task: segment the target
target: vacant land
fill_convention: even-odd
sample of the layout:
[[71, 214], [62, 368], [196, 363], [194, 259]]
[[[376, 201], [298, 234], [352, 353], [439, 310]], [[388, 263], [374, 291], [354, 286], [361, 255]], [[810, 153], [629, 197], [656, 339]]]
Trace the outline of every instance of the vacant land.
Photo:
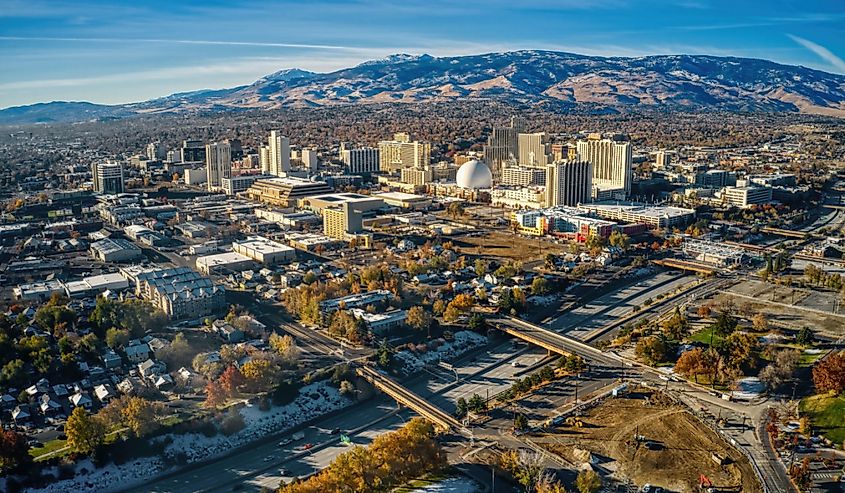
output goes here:
[[460, 254], [467, 254], [496, 257], [505, 261], [511, 261], [528, 262], [534, 260], [541, 260], [548, 253], [561, 254], [564, 247], [557, 244], [551, 243], [544, 239], [530, 238], [509, 232], [491, 231], [481, 236], [463, 236], [454, 238], [453, 242], [458, 248]]
[[750, 313], [764, 312], [768, 317], [770, 325], [774, 328], [799, 330], [804, 327], [808, 327], [821, 334], [838, 338], [845, 335], [845, 314], [826, 313], [818, 308], [823, 305], [820, 301], [810, 304], [806, 300], [827, 297], [830, 293], [811, 293], [806, 290], [775, 286], [757, 281], [744, 281], [710, 298], [711, 306], [720, 307], [729, 300]]
[[809, 417], [814, 428], [819, 431], [834, 444], [839, 445], [845, 443], [845, 410], [845, 397], [824, 394], [809, 397], [801, 401], [799, 409], [802, 414]]
[[[746, 492], [762, 491], [752, 467], [745, 457], [685, 410], [658, 393], [648, 390], [629, 394], [626, 398], [610, 399], [591, 410], [583, 418], [583, 427], [564, 426], [537, 437], [536, 441], [549, 450], [576, 464], [586, 461], [588, 451], [591, 459], [610, 471], [617, 471], [620, 479], [629, 478], [638, 485], [650, 484], [676, 491], [697, 491], [700, 473], [706, 475], [716, 486]], [[719, 465], [714, 461], [712, 453], [724, 459], [724, 465]]]

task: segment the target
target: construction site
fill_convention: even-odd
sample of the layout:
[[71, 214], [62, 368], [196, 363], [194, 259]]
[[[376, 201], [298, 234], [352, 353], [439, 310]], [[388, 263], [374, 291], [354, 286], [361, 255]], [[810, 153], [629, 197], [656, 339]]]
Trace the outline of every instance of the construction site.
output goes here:
[[615, 398], [609, 398], [579, 415], [557, 420], [531, 438], [538, 445], [575, 465], [589, 464], [594, 468], [615, 478], [622, 484], [629, 484], [629, 491], [640, 491], [641, 486], [663, 487], [666, 491], [681, 492], [761, 492], [762, 488], [750, 463], [745, 456], [730, 445], [685, 408], [661, 392], [643, 388], [637, 388]]

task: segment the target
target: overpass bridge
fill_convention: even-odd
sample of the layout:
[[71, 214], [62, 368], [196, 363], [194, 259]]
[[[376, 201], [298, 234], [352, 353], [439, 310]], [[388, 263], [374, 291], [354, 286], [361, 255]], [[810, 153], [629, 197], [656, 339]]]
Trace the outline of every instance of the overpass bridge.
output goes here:
[[791, 238], [803, 239], [809, 235], [812, 236], [812, 233], [805, 232], [801, 231], [789, 230], [779, 228], [767, 227], [763, 227], [760, 231], [764, 233], [783, 236]]
[[688, 271], [705, 274], [714, 274], [717, 270], [709, 266], [695, 262], [693, 262], [675, 259], [663, 259], [661, 260], [652, 260], [651, 262], [654, 264], [670, 268], [678, 269], [684, 271]]
[[602, 351], [582, 342], [520, 319], [512, 317], [503, 317], [489, 320], [493, 326], [506, 333], [530, 343], [541, 347], [553, 353], [564, 355], [574, 354], [580, 356], [586, 360], [608, 367], [623, 367], [624, 363], [619, 357]]
[[457, 419], [427, 401], [408, 389], [397, 383], [387, 376], [367, 365], [361, 365], [356, 367], [356, 373], [393, 399], [411, 409], [432, 422], [439, 431], [446, 432], [454, 431], [463, 434], [469, 433]]

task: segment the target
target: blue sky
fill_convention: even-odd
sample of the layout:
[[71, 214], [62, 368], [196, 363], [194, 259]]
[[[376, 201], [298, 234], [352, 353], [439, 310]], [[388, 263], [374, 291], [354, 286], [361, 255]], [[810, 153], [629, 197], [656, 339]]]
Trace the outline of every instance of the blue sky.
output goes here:
[[0, 107], [58, 100], [80, 100], [111, 104], [144, 100], [177, 92], [246, 84], [280, 69], [296, 67], [317, 71], [330, 71], [394, 53], [426, 53], [443, 56], [523, 49], [549, 49], [596, 55], [621, 56], [680, 53], [730, 55], [762, 58], [845, 74], [845, 0], [677, 0], [425, 0], [312, 0], [307, 2], [232, 0], [180, 1], [0, 0]]

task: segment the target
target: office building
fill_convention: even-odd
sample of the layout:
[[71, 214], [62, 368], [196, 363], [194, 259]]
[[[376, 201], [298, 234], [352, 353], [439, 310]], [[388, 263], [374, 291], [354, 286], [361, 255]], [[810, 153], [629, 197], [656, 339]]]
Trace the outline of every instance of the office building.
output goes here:
[[546, 165], [546, 207], [552, 207], [562, 205], [573, 206], [590, 200], [593, 186], [592, 182], [593, 170], [592, 163], [585, 161], [565, 161]]
[[506, 166], [502, 169], [501, 184], [503, 185], [520, 186], [524, 187], [533, 186], [542, 186], [546, 184], [546, 168], [540, 168], [516, 166]]
[[268, 147], [268, 173], [275, 176], [285, 176], [289, 173], [291, 168], [290, 163], [290, 142], [288, 137], [281, 135], [278, 131], [274, 130], [270, 132]]
[[234, 176], [222, 179], [221, 188], [227, 195], [235, 195], [241, 192], [244, 192], [248, 189], [258, 180], [271, 178], [274, 176], [267, 174], [256, 174], [252, 175], [242, 175]]
[[317, 151], [312, 149], [303, 149], [300, 154], [300, 158], [303, 164], [305, 169], [312, 173], [316, 173], [318, 169], [319, 159], [318, 161]]
[[310, 181], [305, 179], [290, 177], [276, 177], [256, 180], [246, 191], [247, 199], [281, 207], [295, 207], [299, 198], [330, 193], [333, 191], [325, 181]]
[[205, 162], [205, 147], [202, 141], [198, 140], [184, 140], [180, 151], [181, 153], [181, 162]]
[[382, 141], [378, 143], [379, 153], [379, 170], [384, 173], [395, 174], [399, 172], [402, 168], [413, 167], [422, 167], [429, 164], [430, 160], [430, 143], [415, 141], [411, 141], [410, 135], [406, 133], [395, 133], [394, 140], [388, 141]]
[[164, 160], [167, 156], [167, 152], [164, 146], [161, 142], [152, 142], [147, 145], [146, 150], [146, 155], [149, 160]]
[[722, 193], [722, 197], [724, 205], [745, 208], [753, 205], [770, 203], [772, 200], [772, 188], [768, 187], [726, 187]]
[[416, 167], [404, 168], [401, 170], [400, 177], [400, 182], [419, 186], [423, 186], [429, 183], [433, 180], [433, 174], [432, 169], [428, 166], [420, 168]]
[[323, 233], [327, 237], [345, 241], [354, 242], [358, 246], [369, 248], [372, 244], [372, 235], [363, 232], [363, 215], [361, 211], [355, 209], [353, 203], [345, 202], [339, 206], [330, 208], [326, 208], [322, 210], [323, 220]]
[[291, 247], [261, 236], [250, 236], [246, 240], [233, 242], [232, 247], [233, 252], [243, 255], [255, 261], [269, 266], [281, 263], [286, 263], [295, 259], [295, 249]]
[[203, 277], [197, 272], [185, 267], [180, 268], [156, 269], [138, 273], [134, 277], [136, 283], [136, 292], [143, 298], [151, 302], [154, 307], [162, 311], [173, 319], [194, 319], [221, 312], [226, 307], [225, 296], [225, 289], [214, 284], [210, 279]]
[[122, 163], [94, 163], [92, 166], [92, 180], [94, 192], [104, 194], [114, 194], [123, 193], [125, 189], [124, 173]]
[[346, 167], [349, 174], [370, 174], [379, 171], [380, 162], [379, 153], [379, 149], [370, 147], [352, 149], [348, 149], [342, 146], [340, 153], [340, 158]]
[[528, 167], [543, 168], [548, 164], [551, 152], [551, 148], [547, 134], [543, 133], [520, 133], [518, 136], [518, 161], [519, 165]]
[[259, 150], [259, 163], [261, 171], [265, 174], [269, 174], [270, 168], [270, 146], [261, 146]]
[[631, 142], [624, 142], [608, 139], [602, 139], [597, 135], [592, 135], [586, 140], [578, 140], [577, 145], [578, 160], [589, 161], [593, 167], [593, 185], [600, 189], [622, 189], [626, 194], [630, 193], [632, 181], [632, 166], [633, 156]]
[[577, 149], [575, 145], [571, 144], [558, 143], [551, 145], [552, 162], [573, 160], [577, 159]]
[[505, 163], [512, 162], [518, 162], [519, 156], [519, 133], [524, 129], [524, 124], [522, 120], [516, 117], [512, 117], [510, 127], [493, 127], [487, 143], [484, 147], [484, 160], [492, 172], [495, 181], [499, 181], [501, 177], [501, 173]]
[[695, 217], [695, 211], [690, 209], [667, 206], [603, 204], [582, 204], [579, 209], [602, 218], [627, 223], [644, 224], [650, 229], [676, 227], [681, 227], [693, 221]]
[[658, 150], [655, 155], [655, 169], [666, 169], [669, 167], [671, 160], [670, 156], [663, 150]]
[[186, 185], [200, 185], [206, 183], [208, 179], [208, 174], [206, 168], [202, 167], [203, 168], [186, 168], [184, 171], [184, 181]]
[[231, 177], [231, 147], [228, 143], [220, 142], [206, 145], [205, 151], [206, 157], [207, 187], [209, 191], [214, 191], [222, 188], [222, 179]]

